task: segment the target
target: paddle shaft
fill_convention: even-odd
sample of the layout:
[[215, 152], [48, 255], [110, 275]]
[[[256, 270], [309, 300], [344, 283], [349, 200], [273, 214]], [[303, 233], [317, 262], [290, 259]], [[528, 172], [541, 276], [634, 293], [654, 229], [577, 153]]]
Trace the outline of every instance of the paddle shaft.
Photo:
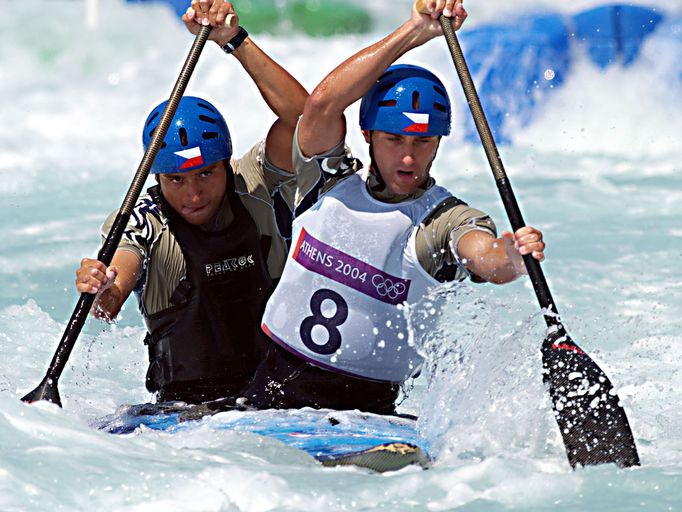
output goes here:
[[[450, 18], [441, 15], [439, 19], [457, 72], [492, 171], [505, 209], [513, 229], [515, 231], [526, 225], [503, 165], [479, 98]], [[539, 262], [530, 255], [524, 255], [523, 259], [540, 306], [546, 312], [544, 317], [548, 326], [559, 325], [558, 312]]]
[[[559, 318], [557, 309], [538, 261], [526, 254], [523, 259], [547, 324], [550, 329], [542, 345], [543, 379], [548, 388], [557, 421], [571, 466], [615, 463], [622, 467], [636, 466], [640, 464], [635, 442], [625, 413], [609, 379], [599, 367], [567, 334]], [[514, 231], [526, 225], [502, 163], [460, 46], [450, 19], [441, 15], [439, 19], [455, 66], [506, 211]]]
[[[120, 209], [98, 255], [98, 260], [109, 266], [117, 249], [134, 207], [144, 186], [152, 165], [161, 146], [182, 97], [210, 33], [211, 26], [203, 26], [196, 37], [172, 91], [159, 123], [146, 150]], [[83, 292], [76, 305], [43, 380], [37, 388], [22, 398], [23, 401], [30, 402], [45, 400], [61, 405], [57, 386], [57, 382], [62, 373], [97, 295]]]

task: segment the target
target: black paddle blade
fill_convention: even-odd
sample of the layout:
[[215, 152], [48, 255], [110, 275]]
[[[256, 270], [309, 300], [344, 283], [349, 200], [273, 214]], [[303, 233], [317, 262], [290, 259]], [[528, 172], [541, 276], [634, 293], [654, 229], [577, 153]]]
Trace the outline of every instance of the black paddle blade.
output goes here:
[[548, 335], [542, 345], [543, 379], [548, 388], [553, 404], [555, 414], [567, 452], [568, 460], [572, 467], [610, 463], [614, 463], [621, 467], [638, 466], [640, 462], [635, 443], [627, 418], [612, 384], [606, 375], [592, 359], [579, 347], [575, 344], [562, 327]]
[[46, 376], [36, 388], [20, 399], [25, 402], [31, 403], [43, 400], [50, 402], [62, 407], [60, 398], [56, 382]]

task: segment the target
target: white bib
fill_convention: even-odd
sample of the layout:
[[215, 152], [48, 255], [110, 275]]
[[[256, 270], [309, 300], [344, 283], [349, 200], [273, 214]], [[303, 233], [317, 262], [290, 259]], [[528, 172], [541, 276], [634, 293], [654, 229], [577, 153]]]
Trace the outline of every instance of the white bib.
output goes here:
[[417, 301], [437, 282], [418, 263], [415, 248], [415, 237], [419, 223], [451, 193], [441, 187], [433, 186], [417, 199], [394, 204], [381, 202], [371, 197], [367, 190], [364, 176], [355, 174], [334, 187], [293, 223], [292, 245], [282, 277], [267, 305], [263, 320], [263, 330], [275, 341], [288, 350], [321, 367], [342, 373], [380, 381], [401, 382], [414, 375], [421, 366], [423, 359], [408, 342], [407, 322], [403, 312], [403, 304]]

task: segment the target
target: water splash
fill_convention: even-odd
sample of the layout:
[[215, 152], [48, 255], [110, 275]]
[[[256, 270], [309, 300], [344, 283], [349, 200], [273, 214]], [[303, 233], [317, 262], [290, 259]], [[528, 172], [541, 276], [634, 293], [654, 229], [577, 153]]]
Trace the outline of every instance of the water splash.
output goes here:
[[424, 372], [427, 383], [422, 398], [420, 430], [433, 446], [441, 448], [436, 455], [449, 463], [485, 459], [503, 454], [533, 458], [551, 457], [560, 460], [563, 456], [550, 412], [551, 406], [543, 390], [539, 347], [544, 336], [543, 321], [539, 313], [518, 321], [519, 313], [514, 303], [491, 300], [470, 285], [450, 284], [437, 287], [430, 295], [409, 308], [408, 316], [412, 328], [430, 314], [439, 316], [439, 326], [415, 340], [426, 360]]

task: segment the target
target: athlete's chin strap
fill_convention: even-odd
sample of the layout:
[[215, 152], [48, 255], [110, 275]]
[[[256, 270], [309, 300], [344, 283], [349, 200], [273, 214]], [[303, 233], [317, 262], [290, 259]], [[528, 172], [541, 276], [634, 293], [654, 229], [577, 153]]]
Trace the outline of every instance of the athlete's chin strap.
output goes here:
[[436, 148], [434, 152], [434, 155], [426, 170], [426, 174], [430, 174], [430, 170], [437, 155], [440, 145], [443, 136], [439, 136], [438, 139], [438, 143]]
[[376, 178], [378, 182], [382, 189], [386, 187], [386, 185], [380, 172], [377, 164], [374, 157], [373, 144], [373, 136], [374, 130], [369, 130], [369, 145], [370, 167], [370, 171]]

